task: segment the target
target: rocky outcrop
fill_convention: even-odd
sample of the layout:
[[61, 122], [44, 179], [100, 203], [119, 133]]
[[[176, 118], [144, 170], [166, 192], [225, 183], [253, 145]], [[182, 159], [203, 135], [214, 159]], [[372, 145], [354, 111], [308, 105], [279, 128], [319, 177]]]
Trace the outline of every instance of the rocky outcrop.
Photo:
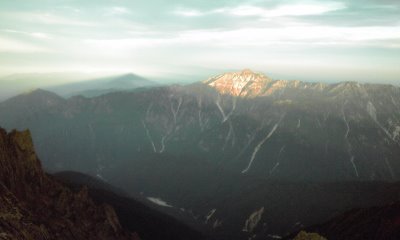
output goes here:
[[389, 240], [393, 240], [400, 239], [400, 202], [396, 202], [384, 206], [354, 209], [339, 215], [324, 224], [314, 226], [307, 229], [308, 231], [317, 232], [331, 240], [339, 239], [354, 240], [378, 240], [382, 239]]
[[0, 129], [0, 239], [138, 239], [137, 235], [132, 235], [122, 230], [117, 216], [113, 208], [107, 205], [98, 206], [89, 198], [87, 188], [83, 188], [80, 192], [75, 193], [44, 173], [39, 160], [36, 156], [29, 131], [7, 133], [4, 129]]
[[303, 231], [302, 231], [292, 240], [327, 240], [327, 239], [323, 237], [316, 233], [310, 233]]

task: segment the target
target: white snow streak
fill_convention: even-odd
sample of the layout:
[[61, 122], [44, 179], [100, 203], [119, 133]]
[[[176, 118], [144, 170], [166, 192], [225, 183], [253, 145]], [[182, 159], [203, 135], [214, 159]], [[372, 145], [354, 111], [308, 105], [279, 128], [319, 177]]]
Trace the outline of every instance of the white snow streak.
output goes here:
[[278, 235], [274, 235], [268, 234], [267, 236], [274, 239], [282, 239], [282, 237]]
[[357, 177], [359, 177], [358, 169], [357, 168], [354, 162], [354, 156], [352, 156], [350, 160], [350, 161], [352, 164]]
[[373, 120], [377, 122], [377, 114], [375, 106], [373, 105], [371, 101], [369, 101], [367, 105], [367, 111]]
[[298, 119], [297, 128], [298, 130], [301, 126], [301, 119]]
[[201, 118], [201, 109], [199, 109], [198, 112], [199, 125], [202, 132], [204, 131], [204, 125]]
[[221, 226], [222, 225], [222, 221], [221, 221], [217, 219], [216, 219], [213, 225], [213, 228], [216, 228]]
[[262, 217], [262, 215], [264, 211], [264, 207], [263, 207], [258, 210], [252, 213], [246, 221], [244, 226], [242, 230], [244, 232], [253, 232], [253, 231], [257, 226]]
[[344, 136], [347, 141], [348, 137], [350, 130], [349, 124], [346, 118], [344, 111], [343, 112], [343, 119], [346, 125], [346, 129], [345, 136]]
[[370, 100], [367, 105], [367, 111], [371, 117], [375, 122], [381, 129], [389, 138], [390, 139], [397, 143], [394, 136], [391, 135], [388, 130], [381, 125], [377, 118], [376, 108], [375, 107]]
[[250, 168], [257, 154], [257, 153], [260, 149], [263, 144], [271, 137], [278, 127], [279, 125], [279, 123], [278, 123], [276, 124], [275, 124], [271, 131], [268, 134], [255, 148], [251, 157], [250, 161], [248, 165], [241, 173], [246, 173]]
[[400, 126], [396, 126], [394, 131], [393, 134], [393, 139], [396, 140], [400, 135]]
[[182, 97], [180, 97], [178, 101], [178, 105], [176, 109], [174, 109], [173, 102], [172, 100], [171, 103], [171, 111], [173, 115], [175, 125], [177, 122], [177, 116], [179, 112], [182, 102], [183, 102]]
[[144, 121], [142, 119], [142, 123], [145, 129], [147, 137], [148, 137], [149, 141], [150, 141], [154, 152], [157, 152], [156, 149], [155, 145], [152, 139], [149, 131]]
[[163, 136], [161, 139], [161, 148], [159, 152], [159, 153], [163, 153], [165, 150], [165, 141], [167, 136]]
[[223, 123], [227, 121], [233, 113], [236, 108], [236, 100], [237, 102], [236, 98], [233, 98], [233, 103], [231, 111], [226, 115], [221, 105], [220, 104], [220, 100], [221, 100], [219, 96], [217, 100], [215, 103], [219, 110], [221, 114], [223, 119], [221, 123]]
[[274, 166], [270, 171], [269, 173], [271, 176], [273, 172], [279, 167], [280, 163], [281, 162], [277, 162]]
[[225, 150], [225, 148], [227, 145], [230, 139], [231, 141], [232, 147], [235, 143], [235, 137], [233, 127], [231, 122], [229, 122], [229, 131], [225, 139], [225, 141], [224, 145], [222, 149]]
[[212, 209], [208, 214], [206, 217], [206, 219], [205, 223], [207, 223], [214, 214], [216, 211], [216, 209]]
[[231, 115], [232, 115], [236, 108], [236, 106], [237, 98], [233, 98], [233, 103], [231, 111], [230, 111], [226, 117], [226, 120], [224, 122], [229, 119]]
[[226, 121], [227, 119], [224, 111], [221, 106], [219, 101], [220, 101], [219, 97], [218, 100], [215, 102], [223, 118], [222, 123]]
[[158, 206], [168, 207], [172, 207], [174, 206], [170, 205], [166, 202], [159, 198], [149, 197], [147, 197], [147, 199], [155, 204], [160, 205]]
[[392, 179], [395, 179], [395, 176], [392, 168], [390, 164], [389, 163], [387, 158], [385, 158], [385, 160], [386, 166], [387, 166], [390, 173], [392, 177]]
[[[355, 158], [352, 152], [352, 147], [350, 141], [348, 140], [348, 136], [350, 132], [350, 126], [348, 121], [347, 120], [344, 109], [344, 105], [342, 111], [343, 117], [343, 119], [346, 125], [346, 131], [344, 137], [348, 148], [348, 152], [350, 156], [350, 162], [352, 165], [356, 176], [359, 177], [359, 175], [357, 167], [354, 161]], [[345, 105], [346, 103], [343, 104]]]
[[280, 162], [280, 157], [286, 146], [283, 146], [280, 150], [277, 157], [277, 161], [273, 168], [270, 170], [269, 174], [272, 175], [272, 174], [277, 168], [278, 166], [279, 168]]

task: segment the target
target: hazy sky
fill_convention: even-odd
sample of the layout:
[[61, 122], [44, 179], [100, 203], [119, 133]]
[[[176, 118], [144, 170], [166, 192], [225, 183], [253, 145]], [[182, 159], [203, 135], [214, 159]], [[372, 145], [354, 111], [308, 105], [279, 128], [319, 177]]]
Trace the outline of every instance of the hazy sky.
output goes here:
[[91, 1], [71, 0], [0, 0], [0, 75], [25, 72], [94, 71], [132, 72], [151, 76], [177, 74], [199, 75], [205, 73], [247, 68], [267, 73], [276, 78], [295, 78], [303, 80], [340, 81], [346, 80], [375, 81], [400, 83], [400, 0], [303, 1], [291, 0], [277, 1], [247, 0], [95, 0]]

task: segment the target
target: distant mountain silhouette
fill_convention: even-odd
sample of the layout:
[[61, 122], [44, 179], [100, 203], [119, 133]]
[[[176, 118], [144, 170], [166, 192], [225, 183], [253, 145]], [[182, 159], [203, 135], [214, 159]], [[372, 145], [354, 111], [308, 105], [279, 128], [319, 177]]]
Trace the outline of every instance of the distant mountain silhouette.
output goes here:
[[132, 90], [136, 88], [146, 87], [150, 87], [158, 85], [158, 84], [154, 82], [133, 73], [127, 74], [101, 78], [84, 81], [76, 82], [57, 86], [48, 88], [50, 90], [62, 96], [67, 97], [79, 95], [86, 97], [93, 97], [112, 92], [121, 91], [127, 91]]
[[63, 85], [67, 83], [86, 80], [87, 79], [95, 79], [99, 77], [99, 73], [90, 73], [68, 72], [61, 72], [59, 73], [28, 73], [14, 74], [6, 76], [0, 78], [0, 102], [17, 95], [40, 88], [50, 88], [59, 85]]

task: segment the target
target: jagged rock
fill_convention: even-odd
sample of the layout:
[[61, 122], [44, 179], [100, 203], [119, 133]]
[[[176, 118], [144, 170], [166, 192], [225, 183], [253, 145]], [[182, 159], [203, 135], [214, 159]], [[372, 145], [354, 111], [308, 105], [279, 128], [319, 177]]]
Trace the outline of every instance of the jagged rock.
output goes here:
[[327, 240], [327, 239], [323, 237], [316, 233], [310, 233], [303, 231], [302, 231], [293, 239], [296, 240]]
[[80, 192], [75, 193], [45, 174], [36, 155], [29, 131], [18, 132], [14, 131], [8, 134], [0, 128], [0, 239], [140, 239], [137, 235], [132, 235], [122, 230], [117, 216], [113, 208], [108, 205], [98, 206], [89, 198], [87, 188], [83, 188]]

